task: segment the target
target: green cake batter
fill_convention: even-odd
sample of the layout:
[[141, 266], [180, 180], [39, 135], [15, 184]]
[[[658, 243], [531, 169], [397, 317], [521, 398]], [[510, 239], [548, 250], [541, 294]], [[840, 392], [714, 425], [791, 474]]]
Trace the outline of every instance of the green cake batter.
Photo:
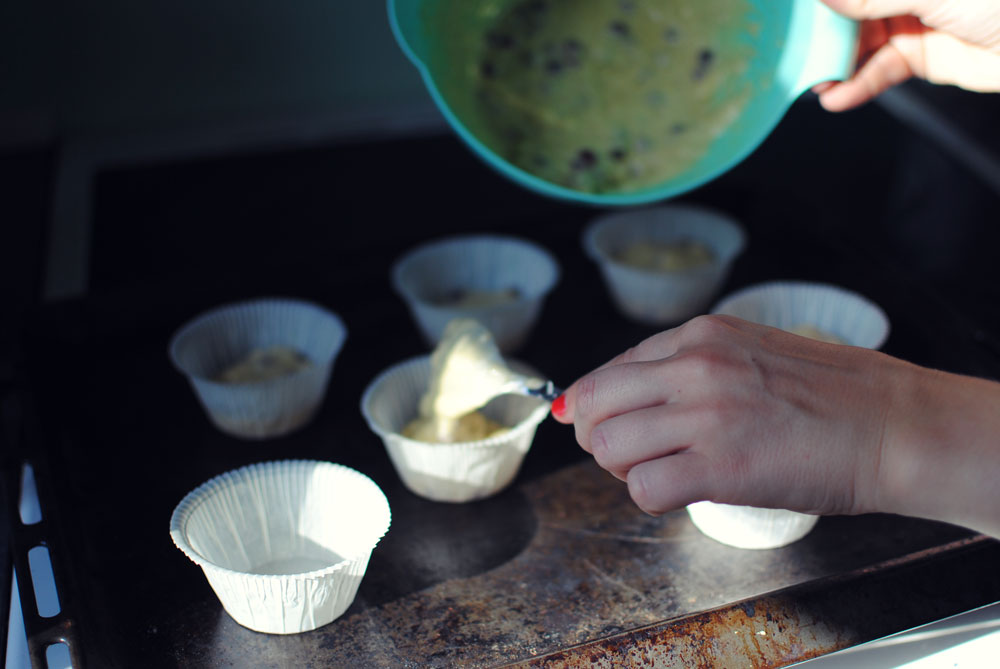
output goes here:
[[678, 175], [704, 155], [711, 143], [738, 117], [750, 94], [749, 87], [738, 85], [752, 55], [748, 40], [733, 39], [734, 31], [747, 30], [750, 6], [746, 0], [522, 0], [502, 6], [481, 37], [480, 58], [466, 69], [477, 94], [477, 112], [491, 132], [493, 148], [507, 160], [545, 180], [577, 190], [593, 192], [629, 191], [656, 185]]

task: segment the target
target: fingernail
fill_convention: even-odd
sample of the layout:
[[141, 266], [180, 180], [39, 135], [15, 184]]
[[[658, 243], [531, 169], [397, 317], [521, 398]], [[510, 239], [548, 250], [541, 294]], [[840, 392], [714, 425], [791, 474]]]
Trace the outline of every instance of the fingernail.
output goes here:
[[566, 409], [566, 403], [565, 396], [566, 395], [562, 394], [554, 400], [551, 406], [551, 413], [557, 417], [561, 417], [565, 413]]

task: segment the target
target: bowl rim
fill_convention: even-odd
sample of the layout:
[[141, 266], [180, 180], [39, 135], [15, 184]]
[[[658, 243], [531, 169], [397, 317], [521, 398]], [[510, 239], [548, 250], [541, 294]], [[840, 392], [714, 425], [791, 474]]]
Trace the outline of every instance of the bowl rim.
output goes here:
[[[168, 356], [174, 368], [187, 378], [218, 388], [260, 388], [312, 373], [321, 373], [335, 361], [346, 343], [348, 332], [347, 326], [339, 314], [315, 302], [301, 298], [274, 296], [267, 296], [228, 302], [203, 310], [186, 321], [173, 332], [168, 343]], [[183, 341], [212, 320], [232, 310], [263, 304], [283, 304], [316, 311], [334, 325], [337, 340], [326, 360], [316, 362], [314, 366], [298, 370], [290, 374], [262, 381], [239, 384], [224, 383], [207, 376], [190, 372], [180, 361], [178, 355], [178, 348]]]
[[549, 294], [560, 281], [562, 272], [560, 264], [552, 252], [539, 243], [521, 236], [506, 234], [485, 232], [483, 233], [463, 233], [442, 236], [413, 246], [402, 254], [394, 261], [390, 272], [393, 289], [405, 300], [425, 306], [441, 309], [454, 309], [447, 305], [442, 305], [427, 298], [405, 281], [404, 273], [416, 261], [450, 246], [470, 243], [497, 242], [519, 246], [536, 254], [538, 258], [550, 271], [549, 280], [533, 294], [520, 294], [514, 301], [504, 304], [521, 304], [543, 298]]
[[[277, 581], [291, 579], [321, 579], [345, 569], [373, 550], [388, 532], [391, 526], [391, 509], [384, 492], [370, 477], [350, 467], [327, 461], [307, 459], [284, 459], [247, 464], [216, 475], [189, 491], [174, 508], [170, 521], [170, 534], [174, 545], [198, 566], [224, 574], [245, 578], [262, 579]], [[385, 511], [384, 522], [385, 526], [380, 533], [376, 533], [371, 548], [347, 557], [329, 566], [309, 571], [290, 574], [258, 574], [236, 570], [214, 563], [193, 548], [187, 538], [187, 523], [191, 516], [203, 504], [206, 493], [222, 485], [227, 481], [242, 472], [255, 469], [263, 469], [296, 464], [307, 465], [335, 470], [341, 474], [358, 478], [370, 485], [377, 501], [381, 497]]]
[[[383, 440], [392, 437], [405, 446], [430, 447], [443, 450], [478, 449], [494, 449], [511, 441], [531, 429], [536, 429], [549, 413], [551, 405], [543, 400], [539, 400], [539, 406], [534, 409], [523, 419], [503, 434], [478, 440], [441, 443], [421, 441], [406, 437], [400, 432], [384, 428], [371, 414], [370, 406], [373, 395], [389, 378], [413, 367], [429, 365], [431, 354], [422, 354], [405, 359], [394, 364], [377, 374], [367, 386], [361, 397], [361, 411], [370, 429]], [[530, 365], [516, 359], [504, 357], [504, 361], [513, 368], [535, 371]]]

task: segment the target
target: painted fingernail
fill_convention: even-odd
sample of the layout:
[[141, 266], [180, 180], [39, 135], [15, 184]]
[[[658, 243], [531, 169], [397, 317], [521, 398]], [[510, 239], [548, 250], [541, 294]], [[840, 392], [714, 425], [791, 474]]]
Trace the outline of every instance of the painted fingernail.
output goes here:
[[565, 396], [566, 395], [562, 394], [554, 400], [551, 406], [551, 413], [557, 417], [561, 417], [566, 411], [566, 403]]

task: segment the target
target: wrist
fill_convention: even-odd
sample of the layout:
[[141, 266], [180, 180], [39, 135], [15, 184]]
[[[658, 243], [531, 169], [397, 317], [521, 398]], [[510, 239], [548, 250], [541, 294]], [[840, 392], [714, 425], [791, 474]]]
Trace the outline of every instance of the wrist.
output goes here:
[[1000, 535], [1000, 383], [938, 371], [903, 363], [894, 371], [878, 467], [874, 510], [933, 519], [960, 525], [995, 536]]

